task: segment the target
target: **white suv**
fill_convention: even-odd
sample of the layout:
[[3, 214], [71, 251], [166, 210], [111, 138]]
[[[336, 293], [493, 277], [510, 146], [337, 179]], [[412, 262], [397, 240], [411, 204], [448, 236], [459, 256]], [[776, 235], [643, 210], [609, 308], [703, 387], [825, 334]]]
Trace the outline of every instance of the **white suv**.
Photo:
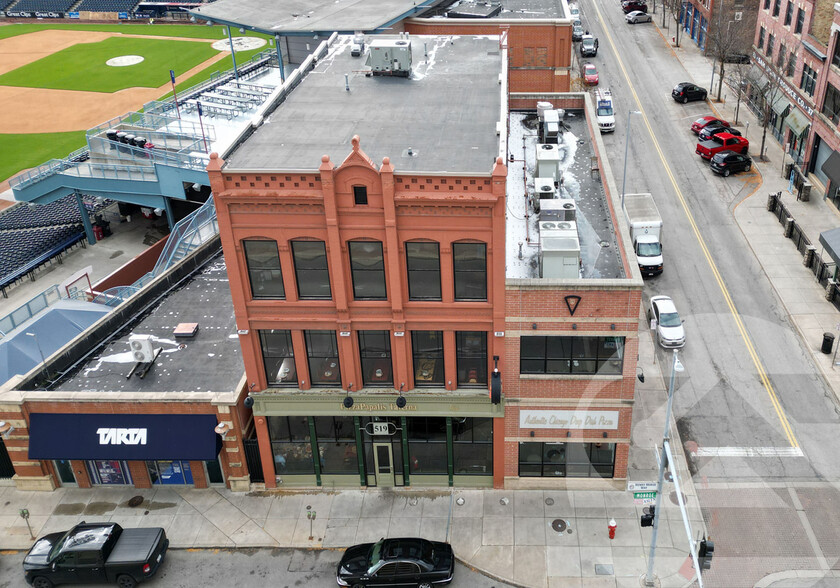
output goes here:
[[659, 345], [665, 348], [682, 348], [685, 344], [685, 330], [681, 319], [671, 298], [667, 296], [655, 296], [650, 298], [650, 307], [647, 313], [648, 320], [655, 320], [655, 325], [651, 327], [656, 330], [656, 337]]

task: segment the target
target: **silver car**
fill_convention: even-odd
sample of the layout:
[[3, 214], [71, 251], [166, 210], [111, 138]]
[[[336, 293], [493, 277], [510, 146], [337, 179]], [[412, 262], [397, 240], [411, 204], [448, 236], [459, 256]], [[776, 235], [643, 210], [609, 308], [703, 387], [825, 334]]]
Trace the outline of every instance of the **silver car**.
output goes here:
[[659, 345], [665, 348], [682, 348], [685, 344], [685, 332], [683, 323], [671, 298], [667, 296], [653, 296], [650, 300], [650, 307], [647, 314], [648, 320], [655, 320], [655, 326], [656, 338]]
[[633, 11], [625, 15], [626, 21], [631, 24], [646, 22], [652, 22], [652, 18], [651, 15], [640, 11]]

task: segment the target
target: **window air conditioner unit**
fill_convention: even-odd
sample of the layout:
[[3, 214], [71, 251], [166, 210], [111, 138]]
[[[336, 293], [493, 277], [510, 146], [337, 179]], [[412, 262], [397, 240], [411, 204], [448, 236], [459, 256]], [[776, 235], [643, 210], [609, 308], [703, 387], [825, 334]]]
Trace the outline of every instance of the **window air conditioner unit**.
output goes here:
[[129, 338], [129, 344], [133, 358], [136, 362], [143, 363], [149, 363], [153, 361], [155, 352], [151, 335], [131, 335]]

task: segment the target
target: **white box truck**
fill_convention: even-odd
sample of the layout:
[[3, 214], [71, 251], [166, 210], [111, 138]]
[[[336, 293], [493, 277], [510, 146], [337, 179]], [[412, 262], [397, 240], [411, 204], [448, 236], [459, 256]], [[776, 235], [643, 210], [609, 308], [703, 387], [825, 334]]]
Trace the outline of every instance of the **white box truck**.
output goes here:
[[626, 194], [624, 198], [624, 209], [640, 271], [644, 277], [659, 275], [663, 270], [662, 246], [660, 240], [661, 236], [662, 220], [651, 194], [647, 193], [639, 194]]

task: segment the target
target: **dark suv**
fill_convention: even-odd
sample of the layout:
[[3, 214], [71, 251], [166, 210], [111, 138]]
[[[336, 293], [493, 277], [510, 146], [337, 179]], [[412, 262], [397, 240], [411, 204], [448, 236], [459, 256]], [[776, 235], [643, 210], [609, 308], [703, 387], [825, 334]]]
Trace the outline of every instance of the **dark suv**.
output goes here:
[[641, 0], [625, 0], [622, 4], [623, 12], [626, 14], [633, 11], [640, 11], [646, 14], [648, 9], [645, 1]]
[[751, 167], [751, 160], [749, 156], [745, 154], [739, 154], [732, 151], [723, 151], [714, 155], [710, 162], [710, 169], [714, 172], [722, 175], [726, 177], [733, 173], [741, 171], [750, 171]]
[[672, 96], [675, 101], [684, 103], [697, 100], [705, 101], [707, 97], [707, 90], [692, 83], [688, 82], [683, 82], [678, 84], [672, 91]]

